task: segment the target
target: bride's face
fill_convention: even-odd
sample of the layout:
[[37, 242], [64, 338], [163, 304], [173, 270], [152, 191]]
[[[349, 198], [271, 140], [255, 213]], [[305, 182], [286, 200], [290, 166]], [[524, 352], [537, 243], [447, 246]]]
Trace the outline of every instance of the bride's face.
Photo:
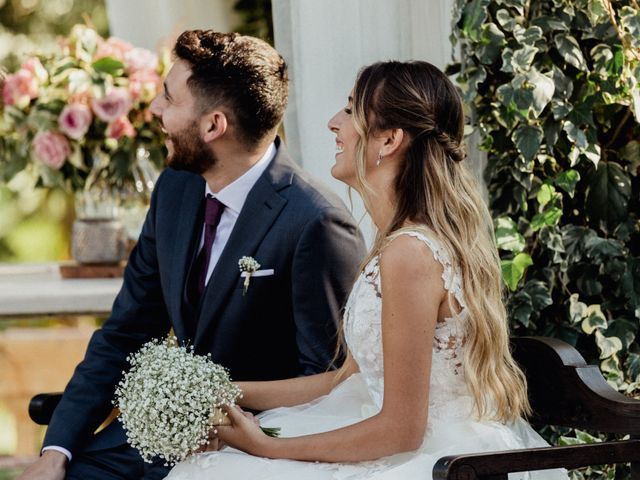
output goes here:
[[330, 171], [333, 177], [353, 187], [356, 187], [356, 147], [359, 136], [356, 130], [354, 119], [352, 113], [352, 93], [348, 98], [348, 102], [346, 106], [336, 113], [329, 121], [328, 127], [336, 136], [335, 140], [336, 148], [335, 158], [336, 162]]

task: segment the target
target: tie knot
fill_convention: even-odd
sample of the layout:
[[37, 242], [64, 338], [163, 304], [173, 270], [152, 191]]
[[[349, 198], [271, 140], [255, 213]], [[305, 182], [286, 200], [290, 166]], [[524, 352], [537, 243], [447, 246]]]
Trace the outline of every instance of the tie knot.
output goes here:
[[205, 214], [205, 224], [213, 227], [217, 227], [224, 209], [224, 205], [216, 198], [212, 197], [211, 195], [207, 195], [206, 199]]

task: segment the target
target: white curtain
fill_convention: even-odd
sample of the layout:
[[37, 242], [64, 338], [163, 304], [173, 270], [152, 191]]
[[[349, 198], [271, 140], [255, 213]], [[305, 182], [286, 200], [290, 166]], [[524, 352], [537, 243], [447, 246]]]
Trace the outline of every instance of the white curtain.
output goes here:
[[[381, 60], [426, 60], [441, 68], [450, 62], [451, 52], [449, 37], [453, 0], [273, 0], [273, 15], [276, 47], [289, 63], [291, 81], [289, 106], [285, 120], [285, 132], [287, 144], [292, 155], [308, 171], [325, 182], [347, 201], [347, 188], [330, 176], [335, 154], [334, 135], [327, 130], [327, 122], [338, 109], [344, 107], [358, 71], [362, 66]], [[374, 231], [369, 220], [364, 219], [360, 226], [369, 242]], [[354, 207], [354, 216], [359, 220], [365, 212], [359, 200]]]
[[127, 40], [136, 46], [154, 50], [165, 41], [171, 49], [175, 40], [182, 31], [190, 29], [212, 29], [224, 32], [230, 31], [239, 24], [240, 19], [233, 9], [234, 0], [107, 0], [106, 5], [111, 35]]

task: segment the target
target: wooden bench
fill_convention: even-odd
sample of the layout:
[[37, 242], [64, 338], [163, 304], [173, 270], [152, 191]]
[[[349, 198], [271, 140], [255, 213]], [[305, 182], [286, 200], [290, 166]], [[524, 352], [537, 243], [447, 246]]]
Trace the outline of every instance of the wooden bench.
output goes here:
[[568, 469], [605, 464], [631, 463], [631, 480], [640, 480], [640, 401], [629, 398], [615, 391], [604, 379], [597, 366], [587, 365], [584, 359], [573, 347], [557, 339], [544, 337], [521, 337], [512, 339], [514, 356], [526, 374], [529, 387], [529, 397], [534, 413], [530, 421], [533, 425], [555, 425], [631, 436], [627, 440], [575, 445], [505, 451], [444, 457], [437, 462], [433, 471], [433, 480], [507, 480], [509, 472], [533, 471], [563, 467]]
[[[585, 430], [628, 435], [629, 439], [600, 443], [505, 451], [444, 457], [437, 462], [433, 471], [433, 480], [507, 480], [509, 472], [540, 470], [564, 467], [570, 469], [592, 465], [631, 463], [631, 480], [640, 480], [640, 401], [629, 398], [619, 393], [606, 383], [597, 366], [588, 365], [579, 353], [571, 346], [557, 339], [542, 337], [521, 337], [512, 339], [514, 356], [525, 372], [529, 386], [529, 396], [534, 413], [530, 421], [535, 425], [551, 425], [571, 427]], [[42, 394], [34, 397], [29, 406], [29, 414], [36, 423], [43, 425], [47, 424], [60, 399], [61, 394]]]

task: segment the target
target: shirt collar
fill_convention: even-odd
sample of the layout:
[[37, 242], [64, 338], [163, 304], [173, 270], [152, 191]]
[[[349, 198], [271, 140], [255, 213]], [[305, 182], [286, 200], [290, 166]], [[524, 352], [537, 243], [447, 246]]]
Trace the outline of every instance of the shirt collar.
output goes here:
[[250, 191], [276, 155], [276, 148], [274, 143], [271, 143], [263, 156], [248, 171], [228, 185], [223, 188], [217, 193], [213, 192], [206, 182], [205, 195], [211, 195], [216, 198], [235, 214], [239, 214]]

